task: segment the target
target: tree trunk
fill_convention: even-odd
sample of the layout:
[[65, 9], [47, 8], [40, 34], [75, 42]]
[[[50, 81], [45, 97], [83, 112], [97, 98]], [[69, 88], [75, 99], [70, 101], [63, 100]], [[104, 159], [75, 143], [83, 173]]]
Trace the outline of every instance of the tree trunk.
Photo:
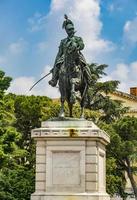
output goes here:
[[127, 157], [126, 162], [127, 166], [127, 170], [126, 170], [129, 178], [134, 192], [135, 198], [137, 200], [137, 186], [133, 176], [133, 172], [132, 171], [129, 159]]

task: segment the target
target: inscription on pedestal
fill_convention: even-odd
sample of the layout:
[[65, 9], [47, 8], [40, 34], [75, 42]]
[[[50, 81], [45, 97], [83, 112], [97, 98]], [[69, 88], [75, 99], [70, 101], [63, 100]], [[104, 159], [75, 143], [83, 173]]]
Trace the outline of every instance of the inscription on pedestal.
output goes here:
[[52, 168], [53, 174], [53, 185], [79, 185], [80, 183], [80, 152], [53, 152], [52, 157], [52, 162], [53, 170]]
[[60, 145], [59, 141], [50, 141], [48, 142], [47, 151], [47, 159], [46, 164], [47, 162], [46, 173], [46, 181], [47, 179], [46, 190], [49, 192], [53, 191], [64, 192], [77, 192], [75, 191], [81, 192], [85, 191], [85, 165], [82, 163], [85, 163], [85, 148], [84, 146], [85, 142], [81, 144], [81, 141], [77, 141], [77, 146], [75, 146], [76, 142], [74, 141], [68, 141], [65, 146], [65, 141], [64, 142], [64, 146]]

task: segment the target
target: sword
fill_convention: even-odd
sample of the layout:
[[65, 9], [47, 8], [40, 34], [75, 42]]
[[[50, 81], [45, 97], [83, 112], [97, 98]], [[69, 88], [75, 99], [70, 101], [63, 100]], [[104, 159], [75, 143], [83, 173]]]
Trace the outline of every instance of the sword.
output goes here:
[[29, 90], [30, 91], [42, 80], [46, 77], [52, 73], [52, 71], [49, 72], [49, 73], [44, 76], [40, 79], [33, 85], [32, 86]]

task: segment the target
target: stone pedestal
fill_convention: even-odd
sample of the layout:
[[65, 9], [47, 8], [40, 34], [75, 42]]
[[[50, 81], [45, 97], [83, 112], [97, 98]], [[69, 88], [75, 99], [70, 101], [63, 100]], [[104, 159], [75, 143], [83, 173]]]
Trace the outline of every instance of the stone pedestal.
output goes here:
[[42, 127], [37, 129], [32, 130], [32, 138], [34, 138], [36, 142], [36, 171], [35, 192], [31, 196], [31, 200], [109, 200], [110, 198], [106, 191], [106, 170], [105, 164], [106, 162], [105, 147], [109, 142], [109, 136], [103, 131], [98, 128], [93, 122], [84, 120], [72, 120], [74, 121], [68, 119], [63, 121], [50, 121], [42, 122]]

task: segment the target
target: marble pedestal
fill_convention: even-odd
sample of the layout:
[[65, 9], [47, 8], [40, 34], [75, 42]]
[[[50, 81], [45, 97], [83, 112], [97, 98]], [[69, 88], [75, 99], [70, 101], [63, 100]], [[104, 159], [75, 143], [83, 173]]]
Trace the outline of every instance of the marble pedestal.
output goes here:
[[37, 129], [32, 130], [32, 138], [34, 138], [36, 142], [36, 169], [35, 192], [31, 196], [31, 200], [110, 200], [109, 196], [106, 192], [106, 170], [105, 164], [106, 162], [105, 147], [109, 142], [109, 136], [103, 131], [98, 128], [93, 122], [84, 120], [80, 120], [68, 119], [69, 120], [57, 121], [50, 121], [42, 122], [42, 127]]

